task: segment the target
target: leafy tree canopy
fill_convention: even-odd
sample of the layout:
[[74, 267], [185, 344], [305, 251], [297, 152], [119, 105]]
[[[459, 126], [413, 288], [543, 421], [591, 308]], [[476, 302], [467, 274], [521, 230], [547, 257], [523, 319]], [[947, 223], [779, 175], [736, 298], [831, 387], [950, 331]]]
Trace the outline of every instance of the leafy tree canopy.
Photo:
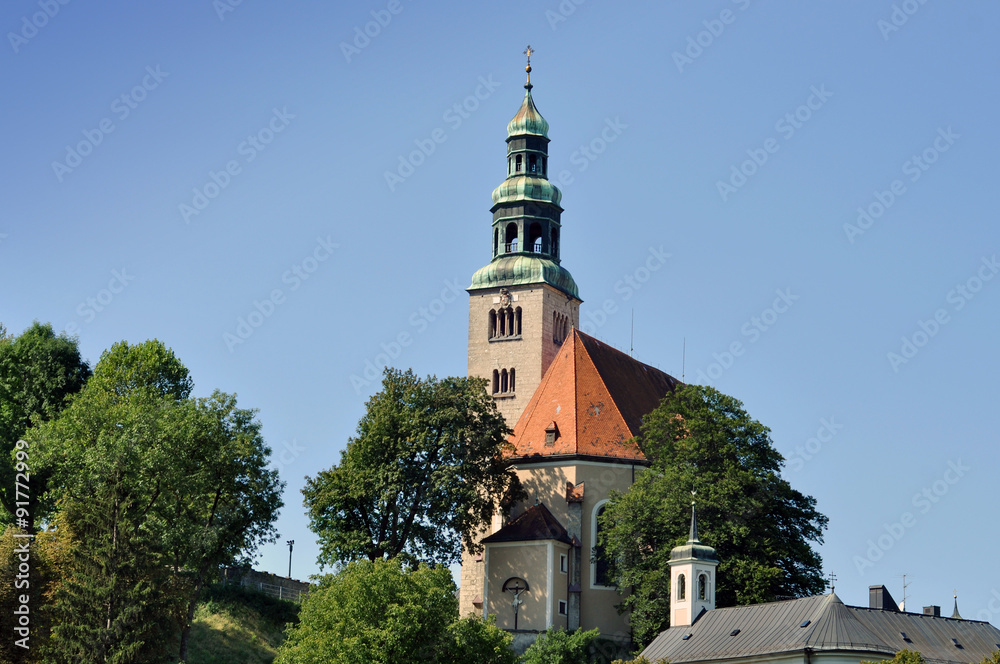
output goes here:
[[668, 395], [657, 409], [644, 418], [639, 443], [651, 466], [626, 493], [615, 493], [601, 517], [600, 548], [619, 587], [631, 590], [622, 605], [630, 611], [636, 641], [646, 644], [669, 624], [669, 556], [672, 548], [686, 541], [690, 523], [691, 490], [696, 492], [699, 529], [703, 542], [717, 549], [719, 560], [716, 597], [717, 607], [740, 605], [816, 594], [824, 591], [820, 557], [809, 543], [820, 543], [828, 519], [816, 510], [816, 500], [797, 491], [779, 475], [784, 458], [773, 448], [769, 429], [749, 416], [739, 401], [710, 387], [688, 385]]
[[367, 411], [358, 424], [356, 436], [350, 439], [338, 465], [309, 479], [303, 491], [313, 530], [321, 542], [320, 565], [332, 565], [347, 561], [403, 556], [407, 559], [448, 564], [459, 561], [463, 544], [470, 552], [480, 549], [474, 533], [491, 520], [493, 513], [521, 496], [520, 485], [506, 458], [508, 428], [480, 378], [419, 378], [412, 372], [386, 368], [381, 390], [366, 403]]
[[186, 368], [163, 343], [154, 340], [135, 345], [120, 342], [104, 353], [87, 385], [58, 417], [32, 431], [29, 439], [33, 461], [48, 481], [44, 488], [46, 515], [56, 514], [73, 539], [73, 577], [56, 596], [54, 608], [60, 617], [53, 641], [53, 660], [72, 660], [80, 652], [105, 652], [110, 659], [133, 648], [142, 648], [147, 661], [160, 661], [167, 643], [177, 659], [177, 637], [183, 661], [195, 605], [203, 587], [217, 568], [245, 560], [261, 543], [273, 541], [282, 485], [275, 470], [267, 468], [270, 451], [263, 441], [254, 411], [237, 408], [235, 396], [216, 391], [209, 399], [190, 398], [192, 384]]
[[17, 441], [21, 438], [32, 424], [49, 420], [56, 416], [66, 404], [67, 397], [79, 391], [91, 374], [89, 366], [81, 358], [76, 340], [63, 335], [56, 335], [51, 325], [36, 322], [17, 338], [10, 338], [0, 325], [0, 523], [10, 522], [14, 504], [14, 464], [11, 454]]
[[511, 636], [494, 625], [475, 618], [459, 619], [455, 585], [447, 568], [420, 565], [415, 569], [405, 568], [400, 560], [381, 559], [373, 562], [365, 560], [349, 563], [336, 574], [326, 576], [302, 603], [299, 624], [288, 631], [288, 637], [280, 649], [276, 664], [328, 664], [382, 662], [401, 664], [432, 662], [451, 664], [474, 662], [488, 664], [514, 664], [518, 661], [510, 648]]
[[599, 633], [597, 629], [586, 631], [576, 630], [571, 632], [558, 628], [550, 628], [545, 632], [540, 634], [536, 640], [525, 652], [522, 658], [522, 664], [587, 664], [591, 661], [590, 657], [591, 645]]
[[862, 660], [859, 664], [925, 664], [925, 660], [921, 653], [907, 649], [896, 652], [892, 659], [888, 660], [883, 660], [878, 663], [871, 661]]

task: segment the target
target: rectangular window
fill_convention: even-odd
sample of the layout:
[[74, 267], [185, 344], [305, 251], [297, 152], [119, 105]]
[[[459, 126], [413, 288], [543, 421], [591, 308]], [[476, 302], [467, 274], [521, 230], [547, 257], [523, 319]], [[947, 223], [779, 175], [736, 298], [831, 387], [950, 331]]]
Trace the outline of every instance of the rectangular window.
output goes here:
[[560, 573], [568, 573], [568, 562], [567, 555], [563, 554], [560, 554]]
[[559, 615], [567, 615], [568, 609], [566, 600], [559, 600], [558, 605], [558, 611]]

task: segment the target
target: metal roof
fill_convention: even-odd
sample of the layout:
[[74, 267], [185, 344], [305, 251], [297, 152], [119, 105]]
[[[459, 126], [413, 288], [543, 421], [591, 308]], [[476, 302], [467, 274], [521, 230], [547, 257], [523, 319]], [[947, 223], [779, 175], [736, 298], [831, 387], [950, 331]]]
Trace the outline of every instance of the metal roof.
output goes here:
[[531, 507], [495, 533], [483, 539], [482, 544], [544, 540], [554, 540], [569, 544], [573, 544], [566, 529], [551, 513], [542, 502]]
[[847, 606], [834, 594], [827, 595], [748, 606], [717, 609], [706, 612], [692, 625], [672, 627], [660, 634], [641, 654], [651, 660], [664, 658], [672, 663], [728, 660], [754, 656], [809, 651], [857, 652], [865, 657], [884, 655], [889, 658], [901, 649], [919, 651], [929, 664], [966, 664], [980, 661], [999, 649], [1000, 631], [989, 623]]
[[540, 254], [515, 253], [495, 258], [491, 263], [481, 268], [473, 275], [471, 285], [466, 289], [469, 291], [510, 286], [546, 283], [579, 300], [577, 284], [569, 272], [551, 259]]
[[529, 82], [525, 86], [526, 92], [522, 104], [515, 116], [508, 124], [507, 131], [509, 138], [525, 135], [535, 135], [547, 138], [547, 132], [550, 126], [537, 109], [533, 101], [530, 90], [532, 86]]

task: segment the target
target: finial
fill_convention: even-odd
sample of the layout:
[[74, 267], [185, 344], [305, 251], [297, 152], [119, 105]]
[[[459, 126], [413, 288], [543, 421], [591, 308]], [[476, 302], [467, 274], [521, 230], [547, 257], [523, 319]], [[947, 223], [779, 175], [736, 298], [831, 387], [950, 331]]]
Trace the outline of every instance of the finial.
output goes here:
[[957, 589], [954, 592], [954, 606], [953, 613], [951, 618], [956, 619], [962, 619], [962, 616], [960, 615], [957, 603]]
[[[696, 504], [694, 500], [692, 500], [691, 504], [692, 510], [691, 525], [688, 542], [699, 542], [698, 535], [696, 513]], [[691, 491], [692, 497], [696, 495], [696, 491]]]
[[530, 59], [531, 55], [535, 52], [529, 44], [523, 52], [523, 54], [527, 56], [527, 65], [525, 69], [527, 76], [527, 81], [524, 87], [530, 90], [532, 86], [530, 79], [530, 74], [532, 70], [530, 63]]

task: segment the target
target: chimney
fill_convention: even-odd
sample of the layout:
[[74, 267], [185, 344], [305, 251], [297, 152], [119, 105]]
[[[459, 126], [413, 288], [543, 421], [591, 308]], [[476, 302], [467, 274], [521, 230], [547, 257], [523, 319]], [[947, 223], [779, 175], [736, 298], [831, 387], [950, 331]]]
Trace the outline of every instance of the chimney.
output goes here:
[[936, 605], [932, 605], [923, 607], [923, 614], [928, 616], [941, 617], [941, 607]]
[[870, 601], [869, 605], [871, 609], [898, 612], [899, 608], [884, 585], [874, 585], [869, 587], [870, 597]]

